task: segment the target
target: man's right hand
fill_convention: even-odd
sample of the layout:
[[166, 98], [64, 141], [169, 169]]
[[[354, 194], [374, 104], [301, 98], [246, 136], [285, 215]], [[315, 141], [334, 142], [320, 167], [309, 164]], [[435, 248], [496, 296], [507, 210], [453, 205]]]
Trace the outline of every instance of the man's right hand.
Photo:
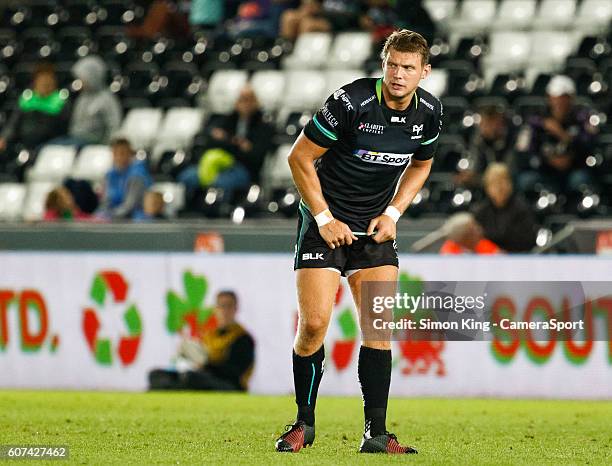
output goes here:
[[321, 236], [330, 248], [334, 249], [343, 245], [351, 245], [353, 241], [358, 239], [346, 224], [336, 219], [318, 228]]

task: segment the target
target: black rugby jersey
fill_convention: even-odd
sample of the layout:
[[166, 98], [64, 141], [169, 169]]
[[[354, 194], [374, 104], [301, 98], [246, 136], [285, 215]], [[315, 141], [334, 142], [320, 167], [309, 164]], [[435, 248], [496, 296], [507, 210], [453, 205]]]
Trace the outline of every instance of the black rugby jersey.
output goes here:
[[330, 149], [314, 163], [324, 196], [334, 217], [346, 223], [355, 232], [365, 232], [370, 221], [381, 214], [394, 196], [399, 179], [412, 159], [425, 160], [433, 157], [441, 128], [442, 106], [438, 99], [422, 88], [417, 89], [408, 107], [403, 111], [392, 110], [386, 106], [382, 92], [382, 78], [362, 78], [344, 86], [333, 93], [304, 128], [305, 135], [316, 144]]

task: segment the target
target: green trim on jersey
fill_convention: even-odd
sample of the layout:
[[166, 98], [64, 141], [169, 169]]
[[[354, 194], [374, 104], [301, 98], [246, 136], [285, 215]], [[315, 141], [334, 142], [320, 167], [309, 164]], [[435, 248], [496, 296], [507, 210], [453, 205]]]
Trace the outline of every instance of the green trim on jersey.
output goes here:
[[[376, 82], [376, 94], [379, 104], [382, 105], [382, 84], [383, 78], [379, 78]], [[418, 101], [419, 101], [416, 90], [415, 91], [413, 95], [413, 96], [415, 103], [415, 109], [418, 109]]]
[[440, 133], [438, 133], [435, 137], [429, 140], [422, 143], [420, 144], [423, 145], [428, 145], [432, 143], [438, 138]]
[[313, 121], [315, 125], [323, 135], [334, 141], [338, 140], [337, 136], [332, 132], [323, 127], [318, 121], [316, 115], [313, 116]]

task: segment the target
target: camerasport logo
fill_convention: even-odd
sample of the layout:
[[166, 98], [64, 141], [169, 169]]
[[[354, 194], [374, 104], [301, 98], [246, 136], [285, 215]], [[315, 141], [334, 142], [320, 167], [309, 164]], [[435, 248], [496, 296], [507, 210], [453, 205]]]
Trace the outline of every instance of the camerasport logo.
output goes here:
[[82, 322], [83, 332], [88, 346], [96, 362], [104, 366], [111, 366], [117, 358], [124, 367], [133, 363], [137, 356], [142, 334], [142, 319], [136, 305], [128, 300], [129, 284], [120, 272], [109, 270], [105, 270], [97, 273], [93, 278], [90, 290], [90, 297], [92, 305], [84, 309]]
[[208, 292], [208, 281], [205, 276], [194, 275], [190, 270], [184, 272], [183, 279], [184, 296], [180, 296], [177, 292], [171, 290], [167, 292], [166, 297], [167, 310], [166, 325], [168, 331], [173, 334], [179, 332], [187, 325], [191, 337], [195, 338], [200, 337], [207, 331], [217, 327], [217, 322], [214, 313], [214, 306], [205, 306], [205, 299]]

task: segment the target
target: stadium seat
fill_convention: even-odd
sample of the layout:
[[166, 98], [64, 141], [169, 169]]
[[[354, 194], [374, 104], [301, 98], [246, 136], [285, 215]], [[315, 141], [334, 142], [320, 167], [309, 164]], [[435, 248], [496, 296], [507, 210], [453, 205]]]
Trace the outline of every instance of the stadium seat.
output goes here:
[[60, 49], [60, 44], [54, 40], [52, 29], [36, 27], [38, 28], [30, 28], [22, 32], [20, 36], [20, 40], [22, 48], [22, 54], [25, 58], [33, 60], [49, 59], [55, 55]]
[[102, 181], [107, 173], [112, 167], [112, 155], [110, 147], [105, 145], [88, 145], [83, 148], [78, 155], [75, 165], [72, 171], [72, 177], [76, 179], [81, 179], [95, 182]]
[[26, 221], [32, 221], [41, 220], [44, 215], [46, 198], [50, 191], [54, 189], [59, 183], [47, 181], [28, 182], [27, 189], [27, 193], [23, 209], [23, 219]]
[[327, 68], [332, 69], [356, 69], [361, 68], [370, 55], [372, 48], [372, 39], [370, 33], [364, 32], [345, 32], [337, 34], [334, 40], [330, 53], [327, 59]]
[[61, 9], [55, 1], [51, 0], [28, 0], [27, 5], [29, 26], [36, 27], [57, 27], [62, 24], [60, 15]]
[[343, 86], [361, 78], [365, 77], [362, 71], [358, 69], [352, 70], [334, 70], [325, 72], [325, 87], [323, 94], [325, 99], [331, 95], [337, 90]]
[[28, 181], [49, 181], [59, 183], [71, 172], [76, 156], [76, 149], [74, 146], [52, 145], [46, 145], [40, 151], [37, 156], [33, 166], [27, 172], [26, 177]]
[[131, 39], [126, 36], [125, 27], [109, 26], [99, 27], [95, 34], [99, 52], [100, 55], [107, 60], [111, 60], [123, 64], [127, 64], [133, 55], [133, 44]]
[[502, 0], [502, 1], [497, 11], [497, 14], [492, 26], [492, 29], [497, 31], [502, 30], [513, 30], [528, 29], [530, 26], [536, 10], [536, 0]]
[[0, 31], [0, 63], [10, 66], [19, 59], [21, 48], [14, 30], [6, 28], [2, 28]]
[[432, 20], [434, 21], [437, 27], [443, 31], [447, 31], [449, 22], [454, 16], [456, 12], [458, 2], [455, 0], [425, 0], [424, 5], [425, 8], [430, 15]]
[[166, 215], [170, 217], [176, 217], [177, 213], [185, 207], [185, 187], [182, 183], [166, 182], [156, 182], [151, 188], [151, 190], [162, 194], [164, 202]]
[[278, 109], [282, 99], [283, 91], [285, 87], [285, 76], [283, 72], [278, 70], [262, 70], [254, 72], [251, 78], [250, 83], [263, 109], [267, 111], [274, 111]]
[[67, 19], [67, 24], [74, 26], [85, 26], [90, 27], [98, 22], [98, 18], [94, 10], [94, 4], [88, 0], [64, 0], [64, 9], [68, 16]]
[[207, 110], [213, 113], [222, 113], [226, 114], [232, 111], [241, 90], [247, 82], [247, 72], [240, 70], [220, 70], [213, 73], [210, 80], [206, 98]]
[[283, 61], [283, 67], [289, 69], [311, 69], [321, 68], [327, 63], [327, 59], [332, 41], [332, 37], [330, 33], [318, 32], [304, 33], [299, 36], [295, 44], [292, 54], [287, 57]]
[[94, 51], [95, 44], [93, 43], [91, 35], [88, 29], [84, 27], [64, 27], [57, 32], [57, 39], [61, 46], [59, 57], [64, 60], [76, 60], [85, 56], [86, 56]]
[[20, 219], [21, 216], [26, 195], [26, 189], [24, 184], [18, 183], [2, 183], [0, 186], [0, 221], [14, 221]]
[[576, 0], [542, 0], [532, 24], [533, 30], [544, 29], [560, 29], [565, 28], [571, 25], [575, 18], [576, 6]]
[[590, 34], [604, 33], [608, 30], [612, 16], [612, 2], [609, 0], [584, 0], [580, 5], [577, 16], [571, 25], [576, 29], [581, 29], [586, 31]]
[[124, 120], [120, 130], [121, 134], [126, 136], [130, 141], [134, 149], [148, 149], [157, 136], [162, 117], [162, 113], [161, 109], [155, 108], [134, 108], [129, 111]]
[[150, 97], [160, 91], [159, 83], [156, 85], [159, 72], [157, 65], [150, 63], [135, 62], [127, 65], [123, 70], [123, 75], [126, 80], [127, 84], [122, 91], [126, 97]]
[[448, 74], [447, 70], [443, 69], [433, 69], [428, 77], [420, 82], [420, 87], [426, 90], [434, 95], [439, 98], [446, 93], [448, 82]]
[[174, 61], [168, 63], [163, 66], [162, 71], [163, 75], [167, 78], [168, 82], [164, 94], [168, 98], [185, 98], [192, 102], [197, 94], [201, 91], [204, 83], [196, 66], [191, 63], [185, 63], [181, 61]]
[[167, 148], [170, 144], [174, 149], [190, 147], [195, 136], [202, 128], [204, 115], [201, 109], [188, 107], [174, 108], [168, 110], [161, 125], [160, 129], [156, 138], [158, 142], [164, 143]]
[[483, 67], [487, 72], [488, 75], [495, 75], [501, 72], [515, 71], [524, 68], [528, 60], [531, 47], [531, 36], [520, 32], [507, 32], [495, 32], [490, 35], [489, 52], [483, 59]]
[[572, 52], [576, 45], [575, 36], [566, 32], [554, 31], [536, 31], [531, 34], [531, 47], [528, 58], [528, 65], [531, 70], [536, 69], [542, 71], [552, 71], [559, 70], [562, 66], [567, 58]]
[[324, 101], [328, 96], [324, 94], [325, 90], [325, 79], [322, 73], [315, 71], [299, 71], [295, 70], [286, 72], [286, 86], [283, 100], [282, 111], [299, 110], [311, 110], [317, 108], [322, 105]]
[[495, 0], [464, 0], [461, 5], [459, 14], [449, 21], [449, 28], [452, 35], [459, 36], [474, 36], [489, 30], [494, 20], [497, 6]]
[[293, 186], [293, 180], [290, 168], [287, 160], [292, 144], [281, 144], [272, 156], [267, 158], [265, 164], [266, 171], [262, 170], [265, 180], [266, 187], [274, 189], [275, 188]]

